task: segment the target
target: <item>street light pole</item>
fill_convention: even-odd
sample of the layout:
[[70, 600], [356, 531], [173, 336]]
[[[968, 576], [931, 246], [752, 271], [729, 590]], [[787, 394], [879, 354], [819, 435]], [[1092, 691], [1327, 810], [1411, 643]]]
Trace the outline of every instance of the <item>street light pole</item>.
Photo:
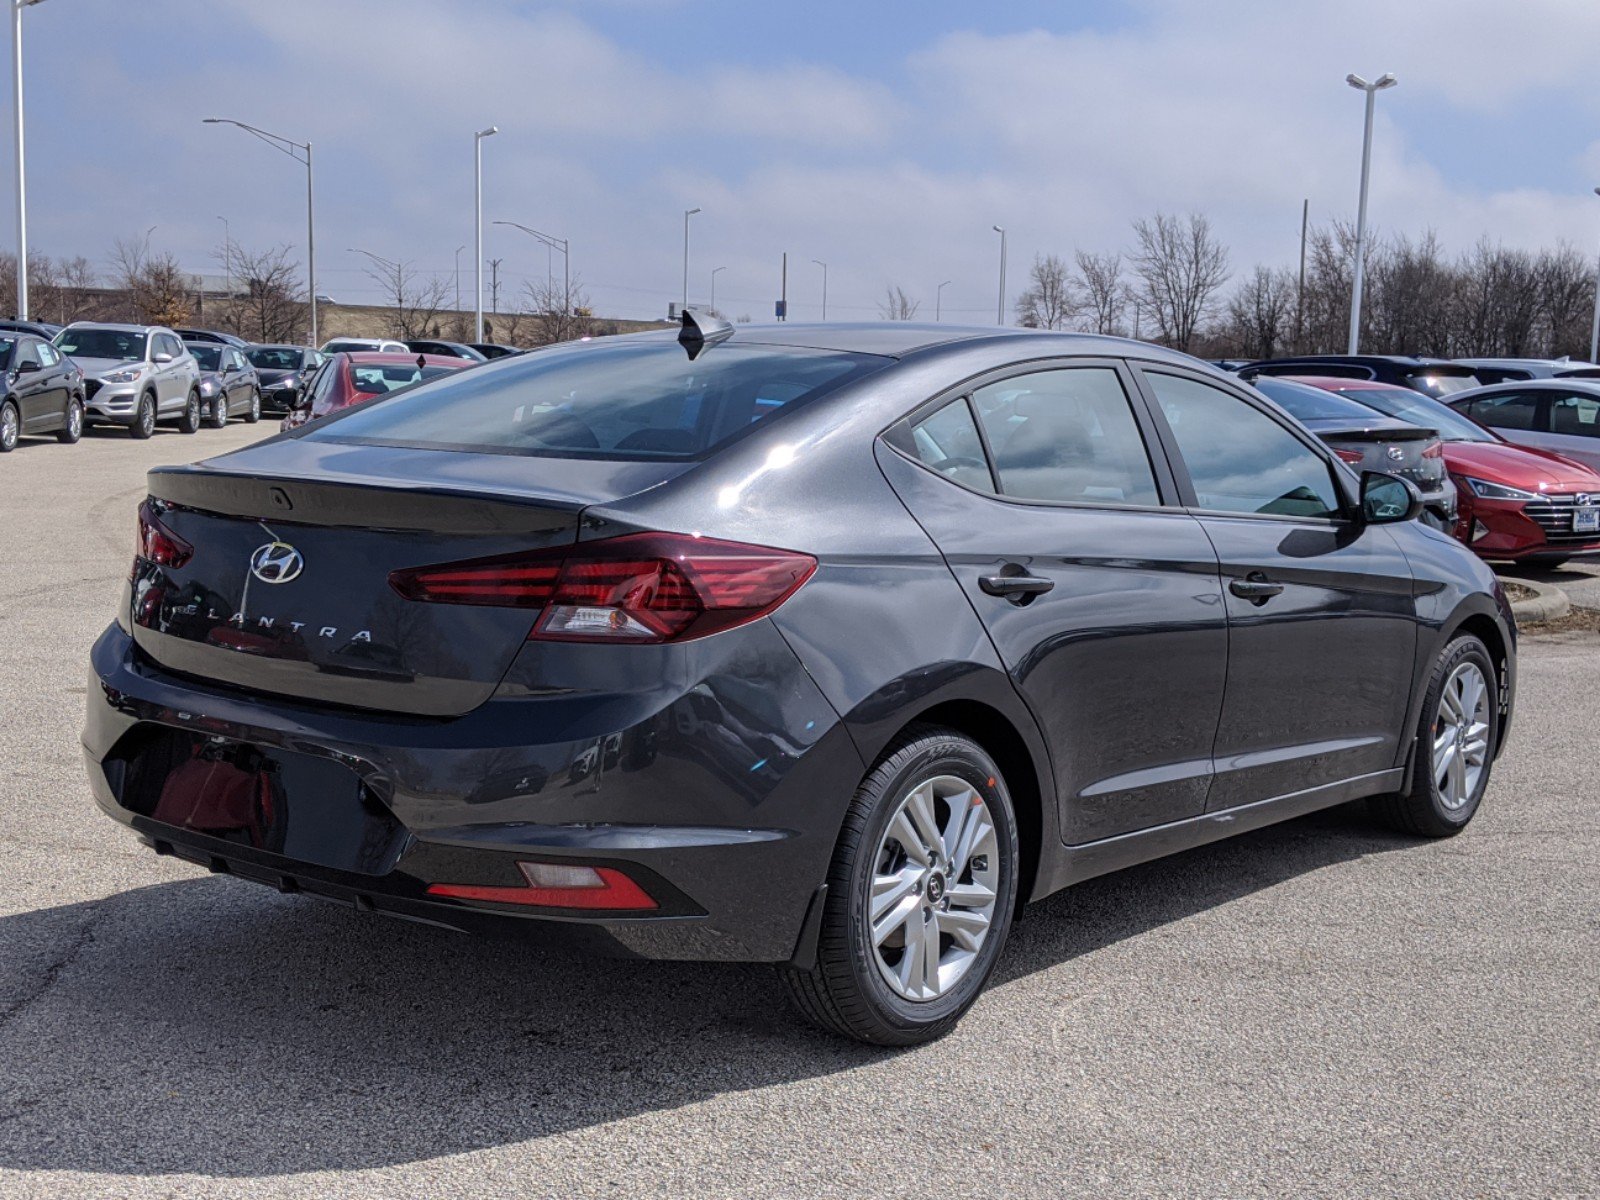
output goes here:
[[1356, 242], [1350, 319], [1346, 354], [1354, 355], [1358, 353], [1364, 272], [1365, 234], [1376, 92], [1396, 85], [1398, 79], [1391, 73], [1386, 73], [1371, 84], [1356, 74], [1349, 74], [1346, 81], [1352, 87], [1365, 92], [1365, 117]]
[[683, 271], [682, 309], [687, 309], [688, 284], [689, 272], [689, 218], [702, 211], [700, 206], [684, 211]]
[[1007, 236], [1004, 228], [994, 224], [993, 230], [1000, 235], [999, 288], [999, 294], [997, 306], [997, 324], [1003, 326], [1005, 322], [1005, 287], [1007, 248]]
[[827, 318], [828, 269], [828, 264], [820, 260], [812, 260], [815, 265], [819, 265], [822, 269], [823, 276], [822, 305], [821, 319], [825, 322]]
[[496, 219], [492, 224], [509, 226], [520, 230], [544, 244], [549, 248], [559, 248], [563, 251], [564, 265], [564, 283], [563, 306], [567, 316], [571, 316], [570, 265], [570, 247], [568, 239], [556, 238], [516, 222]]
[[22, 9], [41, 0], [11, 0], [13, 21], [13, 68], [14, 130], [17, 236], [17, 318], [23, 320], [29, 319], [24, 124], [23, 51], [22, 45], [23, 31]]
[[[1595, 311], [1591, 333], [1590, 354], [1589, 358], [1590, 362], [1600, 361], [1600, 270], [1597, 270]], [[1600, 197], [1600, 187], [1596, 187], [1593, 192]]]
[[942, 321], [942, 291], [945, 286], [948, 286], [951, 281], [947, 280], [939, 284], [936, 289], [936, 322]]
[[483, 342], [483, 247], [482, 224], [482, 140], [499, 132], [497, 126], [491, 126], [486, 129], [477, 131], [474, 136], [475, 177], [475, 256], [476, 272], [474, 341]]
[[231, 253], [231, 237], [228, 219], [224, 216], [218, 215], [217, 219], [224, 224], [225, 285], [230, 301], [232, 298]]
[[710, 292], [710, 308], [714, 314], [716, 311], [715, 300], [716, 278], [717, 274], [727, 268], [724, 266], [720, 266], [713, 269], [710, 277], [711, 281]]
[[314, 347], [318, 342], [318, 314], [315, 263], [314, 189], [313, 184], [312, 147], [311, 142], [299, 143], [233, 119], [204, 118], [202, 123], [233, 125], [268, 143], [306, 167], [307, 187], [307, 269], [309, 340]]

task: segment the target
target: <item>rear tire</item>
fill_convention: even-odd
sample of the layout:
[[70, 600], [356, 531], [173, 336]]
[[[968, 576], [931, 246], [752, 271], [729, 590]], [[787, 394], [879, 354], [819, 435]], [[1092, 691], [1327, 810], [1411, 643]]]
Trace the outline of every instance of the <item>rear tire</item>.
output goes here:
[[140, 440], [151, 438], [156, 429], [156, 407], [155, 398], [152, 393], [145, 393], [141, 398], [129, 428], [130, 437]]
[[181, 417], [178, 424], [179, 431], [185, 434], [193, 434], [199, 430], [201, 423], [201, 399], [197, 390], [192, 390], [189, 394]]
[[1490, 780], [1498, 735], [1499, 701], [1494, 665], [1484, 642], [1471, 634], [1462, 634], [1448, 643], [1435, 666], [1424, 701], [1407, 788], [1402, 792], [1373, 798], [1369, 804], [1376, 818], [1398, 831], [1426, 837], [1451, 837], [1466, 827], [1478, 809]]
[[847, 812], [829, 873], [814, 968], [780, 968], [792, 1001], [807, 1019], [826, 1030], [874, 1045], [905, 1046], [931, 1041], [949, 1031], [979, 997], [1001, 953], [1016, 905], [1019, 856], [1014, 810], [1000, 770], [987, 753], [969, 738], [948, 729], [913, 725], [863, 780]]
[[7, 400], [0, 404], [0, 453], [8, 453], [15, 449], [20, 436], [20, 417], [18, 408], [14, 402]]
[[259, 423], [262, 413], [262, 400], [259, 390], [253, 390], [250, 405], [244, 416], [245, 422], [249, 424]]
[[63, 428], [57, 432], [58, 441], [64, 444], [75, 444], [80, 440], [84, 426], [84, 413], [82, 401], [74, 396], [69, 403]]

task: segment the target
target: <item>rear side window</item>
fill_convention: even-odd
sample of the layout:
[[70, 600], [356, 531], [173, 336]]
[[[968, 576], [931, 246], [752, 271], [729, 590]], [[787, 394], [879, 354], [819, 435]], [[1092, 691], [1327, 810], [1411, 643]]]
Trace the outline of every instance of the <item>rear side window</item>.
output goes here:
[[1470, 417], [1482, 424], [1494, 428], [1529, 431], [1539, 429], [1538, 415], [1540, 400], [1538, 394], [1527, 392], [1515, 392], [1477, 399], [1461, 404]]
[[1020, 375], [974, 390], [972, 401], [993, 453], [1001, 491], [1008, 496], [1036, 500], [1098, 504], [1158, 505], [1160, 501], [1147, 450], [1116, 370], [1103, 367], [1074, 367]]
[[933, 470], [971, 489], [987, 492], [995, 489], [980, 436], [965, 397], [949, 403], [911, 428], [911, 438], [917, 458]]
[[1552, 401], [1550, 412], [1551, 432], [1571, 436], [1600, 437], [1600, 398], [1588, 395], [1569, 394]]
[[1191, 379], [1149, 371], [1146, 375], [1175, 438], [1189, 472], [1198, 507], [1212, 511], [1319, 518], [1337, 517], [1342, 510], [1329, 464], [1279, 423], [1237, 396]]
[[594, 342], [507, 359], [426, 384], [382, 404], [360, 410], [334, 424], [312, 428], [308, 435], [319, 439], [539, 456], [637, 460], [686, 460], [700, 457], [763, 421], [889, 364], [893, 360], [875, 356], [787, 347], [723, 344], [708, 348], [692, 361], [675, 340], [644, 342]]

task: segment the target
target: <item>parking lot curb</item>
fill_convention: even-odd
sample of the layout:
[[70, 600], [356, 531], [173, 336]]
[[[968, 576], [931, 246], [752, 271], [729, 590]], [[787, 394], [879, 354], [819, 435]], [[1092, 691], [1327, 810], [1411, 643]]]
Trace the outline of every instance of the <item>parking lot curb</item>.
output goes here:
[[1570, 599], [1565, 591], [1555, 585], [1526, 578], [1507, 576], [1508, 580], [1535, 592], [1535, 597], [1510, 602], [1514, 618], [1521, 624], [1552, 621], [1568, 615], [1572, 607]]

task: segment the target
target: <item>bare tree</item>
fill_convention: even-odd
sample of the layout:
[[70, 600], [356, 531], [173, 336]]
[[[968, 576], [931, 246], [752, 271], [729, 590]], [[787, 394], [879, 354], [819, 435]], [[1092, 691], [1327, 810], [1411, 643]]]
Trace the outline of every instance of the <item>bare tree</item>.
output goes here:
[[230, 241], [217, 256], [228, 264], [233, 281], [233, 294], [223, 303], [221, 324], [230, 331], [255, 342], [295, 342], [306, 336], [308, 317], [303, 299], [304, 287], [287, 245], [264, 249], [251, 249]]
[[401, 341], [429, 336], [450, 290], [449, 285], [441, 278], [419, 274], [412, 262], [404, 260], [392, 261], [374, 259], [365, 272], [382, 290], [389, 313], [387, 317], [389, 335]]
[[144, 239], [118, 239], [113, 248], [114, 283], [125, 293], [125, 303], [138, 323], [174, 326], [186, 323], [191, 315], [191, 280], [180, 268], [175, 258], [168, 251], [153, 255]]
[[920, 302], [909, 296], [901, 286], [886, 285], [885, 297], [878, 305], [882, 319], [909, 321], [915, 316], [920, 307]]
[[1537, 265], [1541, 298], [1541, 348], [1545, 354], [1556, 357], [1586, 358], [1589, 351], [1590, 320], [1596, 291], [1595, 270], [1589, 258], [1566, 243], [1560, 243], [1555, 250], [1541, 252]]
[[1124, 332], [1124, 318], [1128, 298], [1122, 275], [1122, 256], [1114, 252], [1101, 255], [1078, 250], [1075, 256], [1081, 298], [1081, 328], [1097, 334], [1120, 335]]
[[588, 297], [579, 277], [573, 276], [569, 283], [559, 280], [548, 279], [544, 281], [530, 280], [526, 283], [524, 294], [532, 325], [532, 345], [545, 345], [593, 335], [595, 325]]
[[1284, 269], [1276, 270], [1259, 265], [1242, 282], [1228, 301], [1222, 338], [1228, 352], [1254, 359], [1272, 358], [1280, 354], [1292, 330], [1294, 316], [1296, 284], [1295, 277]]
[[1054, 254], [1035, 257], [1030, 273], [1029, 287], [1017, 298], [1018, 323], [1024, 327], [1052, 330], [1062, 330], [1078, 312], [1080, 306], [1066, 263]]
[[1227, 249], [1216, 240], [1205, 215], [1193, 212], [1186, 220], [1159, 212], [1151, 218], [1135, 221], [1133, 227], [1140, 247], [1134, 257], [1138, 294], [1147, 311], [1156, 318], [1162, 341], [1187, 352], [1201, 323], [1211, 314], [1216, 294], [1229, 275]]

